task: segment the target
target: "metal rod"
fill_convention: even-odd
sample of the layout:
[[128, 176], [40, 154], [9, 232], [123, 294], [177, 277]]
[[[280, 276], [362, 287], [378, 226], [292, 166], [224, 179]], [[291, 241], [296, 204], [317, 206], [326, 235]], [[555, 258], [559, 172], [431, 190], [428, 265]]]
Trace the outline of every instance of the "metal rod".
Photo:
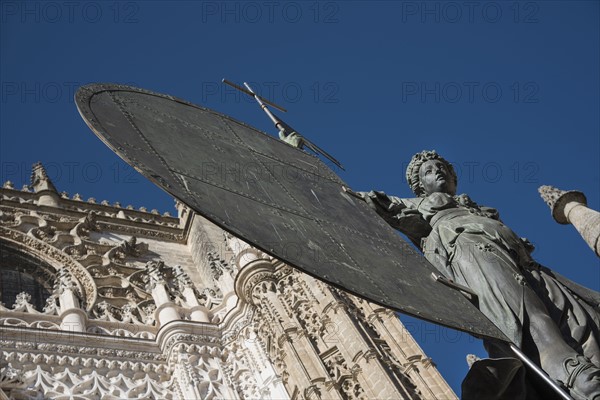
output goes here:
[[320, 154], [328, 159], [341, 169], [345, 171], [345, 169], [339, 161], [338, 161], [331, 155], [304, 137], [303, 139], [306, 145], [314, 152], [318, 154]]
[[523, 363], [527, 365], [537, 375], [543, 380], [558, 394], [565, 400], [575, 400], [567, 393], [553, 380], [537, 365], [524, 354], [517, 346], [512, 343], [508, 343], [511, 349]]
[[228, 85], [233, 87], [238, 90], [244, 93], [256, 98], [257, 97], [265, 103], [270, 105], [283, 112], [287, 112], [288, 111], [284, 108], [258, 95], [253, 91], [252, 90], [248, 90], [226, 79], [222, 79], [222, 82]]
[[281, 121], [271, 112], [258, 95], [256, 95], [248, 83], [244, 82], [244, 84], [250, 93], [251, 93], [262, 109], [268, 116], [279, 130], [280, 129], [282, 128], [278, 125], [281, 125]]
[[434, 280], [443, 284], [449, 287], [460, 291], [470, 296], [472, 301], [478, 298], [477, 294], [467, 287], [459, 284], [449, 279], [442, 275], [432, 271], [431, 275]]

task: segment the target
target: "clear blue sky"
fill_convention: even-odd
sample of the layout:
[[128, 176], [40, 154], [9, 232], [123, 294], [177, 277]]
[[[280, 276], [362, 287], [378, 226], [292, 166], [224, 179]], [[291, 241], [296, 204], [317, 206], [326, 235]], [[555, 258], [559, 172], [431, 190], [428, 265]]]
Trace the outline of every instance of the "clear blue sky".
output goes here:
[[[173, 95], [216, 110], [274, 134], [274, 129], [255, 105], [220, 84], [221, 78], [252, 82], [258, 91], [289, 109], [285, 120], [339, 159], [347, 169], [339, 175], [356, 190], [377, 189], [408, 198], [411, 194], [404, 181], [404, 169], [412, 154], [423, 149], [435, 149], [455, 163], [460, 175], [459, 192], [468, 194], [479, 203], [498, 208], [505, 223], [537, 245], [536, 260], [589, 287], [600, 290], [600, 263], [571, 226], [557, 225], [536, 190], [542, 184], [584, 191], [593, 209], [600, 209], [600, 120], [599, 3], [595, 1], [481, 2], [333, 2], [152, 1], [30, 2], [1, 1], [1, 93], [0, 138], [1, 178], [21, 185], [28, 182], [31, 164], [39, 160], [45, 163], [59, 190], [160, 211], [174, 211], [172, 199], [126, 166], [95, 137], [80, 118], [72, 99], [76, 87], [91, 82], [119, 82]], [[462, 334], [403, 317], [412, 332], [458, 394], [466, 369], [465, 354], [485, 355], [478, 341]]]

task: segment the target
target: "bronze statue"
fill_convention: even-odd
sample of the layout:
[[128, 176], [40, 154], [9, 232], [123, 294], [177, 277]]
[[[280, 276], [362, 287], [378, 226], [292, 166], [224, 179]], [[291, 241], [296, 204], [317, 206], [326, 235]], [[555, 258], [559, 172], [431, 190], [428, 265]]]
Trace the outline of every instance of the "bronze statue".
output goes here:
[[[407, 182], [417, 197], [406, 199], [388, 196], [381, 192], [362, 193], [363, 199], [392, 226], [404, 233], [422, 250], [426, 258], [448, 278], [456, 283], [467, 287], [477, 295], [476, 305], [509, 338], [576, 399], [600, 399], [600, 294], [580, 286], [540, 265], [530, 256], [533, 246], [502, 223], [495, 209], [478, 205], [465, 194], [456, 196], [457, 177], [452, 165], [434, 151], [423, 151], [412, 158], [406, 172]], [[486, 341], [486, 349], [492, 358], [511, 357], [502, 345]]]

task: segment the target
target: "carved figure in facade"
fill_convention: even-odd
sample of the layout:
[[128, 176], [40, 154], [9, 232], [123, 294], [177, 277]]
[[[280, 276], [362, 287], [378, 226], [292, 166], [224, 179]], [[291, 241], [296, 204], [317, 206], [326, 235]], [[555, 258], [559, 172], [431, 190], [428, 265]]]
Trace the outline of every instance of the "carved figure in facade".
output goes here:
[[[415, 155], [408, 166], [406, 176], [409, 185], [417, 197], [402, 199], [374, 191], [362, 194], [365, 201], [383, 217], [390, 225], [404, 233], [421, 248], [426, 258], [448, 278], [471, 289], [477, 296], [476, 304], [483, 313], [502, 330], [505, 335], [535, 361], [554, 379], [561, 382], [575, 399], [600, 399], [600, 335], [599, 294], [569, 281], [537, 263], [531, 256], [532, 246], [501, 222], [495, 209], [479, 205], [464, 194], [456, 196], [457, 176], [451, 164], [434, 151], [424, 151]], [[510, 357], [501, 344], [487, 342], [486, 347], [491, 357]]]

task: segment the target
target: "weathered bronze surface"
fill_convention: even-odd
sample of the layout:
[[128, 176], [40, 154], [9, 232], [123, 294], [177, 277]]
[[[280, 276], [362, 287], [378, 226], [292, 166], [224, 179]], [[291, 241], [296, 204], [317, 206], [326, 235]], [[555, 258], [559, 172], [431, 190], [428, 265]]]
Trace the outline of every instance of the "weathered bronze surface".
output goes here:
[[367, 299], [410, 315], [485, 337], [506, 339], [504, 335], [459, 292], [431, 278], [433, 267], [362, 201], [342, 191], [343, 181], [317, 158], [244, 124], [212, 111], [172, 97], [125, 86], [96, 84], [83, 87], [76, 93], [76, 103], [83, 118], [97, 135], [122, 158], [155, 183], [205, 217], [256, 247], [318, 278]]
[[[465, 194], [456, 195], [457, 176], [451, 164], [434, 151], [423, 151], [413, 157], [407, 168], [407, 182], [417, 197], [404, 199], [386, 195], [381, 192], [356, 193], [391, 225], [404, 233], [415, 243], [420, 243], [425, 256], [446, 278], [451, 279], [450, 284], [475, 297], [479, 308], [516, 346], [511, 349], [513, 353], [520, 348], [527, 359], [535, 360], [554, 381], [562, 382], [573, 398], [579, 400], [600, 399], [600, 315], [599, 311], [600, 293], [580, 286], [562, 277], [536, 262], [531, 256], [532, 246], [530, 242], [520, 237], [500, 220], [498, 210], [477, 204]], [[490, 370], [493, 362], [487, 361], [473, 366], [462, 398], [469, 399], [489, 398], [490, 389], [497, 394], [510, 387], [512, 392], [520, 384], [520, 398], [532, 399], [523, 382], [510, 382], [516, 375], [515, 366], [500, 362]], [[503, 358], [511, 355], [504, 344], [487, 343], [486, 347], [492, 357]], [[492, 375], [491, 370], [498, 372], [497, 388], [491, 389], [491, 382], [479, 378]], [[515, 398], [514, 393], [508, 393], [494, 398]], [[554, 387], [564, 398], [569, 398], [559, 387]], [[554, 385], [552, 380], [545, 380], [549, 384]]]

